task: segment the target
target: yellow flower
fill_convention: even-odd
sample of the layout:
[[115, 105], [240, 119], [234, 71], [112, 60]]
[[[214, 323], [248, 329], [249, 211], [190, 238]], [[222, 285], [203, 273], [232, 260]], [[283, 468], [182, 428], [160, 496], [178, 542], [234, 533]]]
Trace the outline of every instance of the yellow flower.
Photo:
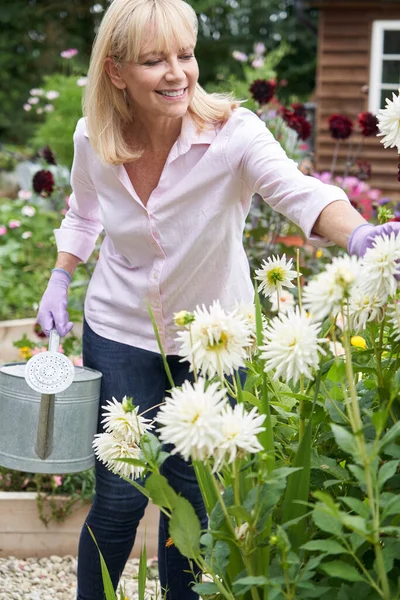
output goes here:
[[322, 258], [323, 254], [323, 251], [320, 249], [319, 248], [316, 252], [316, 258], [318, 259]]
[[350, 340], [352, 346], [357, 347], [362, 349], [366, 349], [367, 347], [367, 345], [365, 339], [361, 336], [352, 336]]
[[21, 347], [19, 350], [21, 355], [24, 360], [27, 360], [31, 358], [32, 357], [32, 353], [31, 348], [24, 346], [26, 347]]
[[173, 539], [170, 537], [166, 540], [165, 547], [170, 547], [174, 545]]

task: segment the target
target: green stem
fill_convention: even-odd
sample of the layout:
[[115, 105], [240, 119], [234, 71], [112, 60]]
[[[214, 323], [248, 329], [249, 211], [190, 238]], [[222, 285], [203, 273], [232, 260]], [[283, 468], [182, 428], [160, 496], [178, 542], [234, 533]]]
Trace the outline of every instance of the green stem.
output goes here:
[[[305, 428], [304, 407], [304, 400], [300, 398], [299, 403], [299, 442], [301, 442], [305, 432]], [[304, 378], [302, 374], [300, 377], [300, 394], [303, 395], [304, 393]]]

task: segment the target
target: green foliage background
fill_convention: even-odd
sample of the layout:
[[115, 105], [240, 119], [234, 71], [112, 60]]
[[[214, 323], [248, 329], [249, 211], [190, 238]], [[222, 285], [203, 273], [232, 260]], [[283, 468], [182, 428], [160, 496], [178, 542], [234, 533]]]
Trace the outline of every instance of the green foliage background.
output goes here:
[[[45, 78], [57, 72], [69, 75], [70, 62], [60, 57], [61, 50], [73, 47], [79, 50], [78, 56], [73, 59], [74, 71], [85, 74], [96, 29], [108, 5], [109, 0], [72, 0], [62, 3], [56, 0], [0, 0], [0, 68], [2, 75], [0, 82], [0, 104], [2, 108], [0, 122], [0, 142], [23, 144], [32, 136], [40, 119], [31, 111], [28, 116], [22, 108], [29, 95], [29, 89], [43, 86]], [[217, 83], [229, 75], [241, 77], [243, 66], [232, 58], [232, 51], [236, 49], [249, 52], [255, 42], [263, 42], [269, 52], [283, 41], [290, 45], [290, 51], [277, 66], [277, 78], [290, 81], [290, 93], [305, 98], [312, 92], [314, 86], [316, 47], [316, 11], [308, 10], [302, 16], [294, 0], [200, 0], [189, 0], [199, 16], [200, 27], [197, 54], [200, 66], [202, 84]]]

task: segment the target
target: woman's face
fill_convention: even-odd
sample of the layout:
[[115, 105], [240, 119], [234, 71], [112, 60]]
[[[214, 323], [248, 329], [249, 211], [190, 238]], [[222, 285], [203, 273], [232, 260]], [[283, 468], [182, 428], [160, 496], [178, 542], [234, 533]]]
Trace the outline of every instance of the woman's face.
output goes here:
[[167, 54], [154, 51], [151, 38], [143, 48], [137, 62], [129, 62], [119, 72], [123, 87], [129, 95], [131, 101], [136, 114], [146, 117], [154, 116], [176, 118], [182, 117], [186, 112], [192, 100], [199, 74], [197, 61], [194, 56], [194, 46], [184, 48], [174, 47]]

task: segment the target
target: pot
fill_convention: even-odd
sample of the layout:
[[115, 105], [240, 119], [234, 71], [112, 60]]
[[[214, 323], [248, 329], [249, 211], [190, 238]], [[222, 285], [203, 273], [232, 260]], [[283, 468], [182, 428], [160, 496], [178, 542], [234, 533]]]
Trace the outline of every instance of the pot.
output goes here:
[[51, 453], [45, 460], [40, 459], [35, 452], [35, 444], [38, 425], [41, 394], [31, 389], [25, 381], [25, 363], [7, 363], [0, 368], [0, 466], [25, 472], [55, 474], [79, 472], [93, 467], [95, 460], [92, 444], [97, 427], [101, 377], [100, 372], [84, 367], [76, 367], [73, 382], [65, 391], [55, 394], [53, 442]]

